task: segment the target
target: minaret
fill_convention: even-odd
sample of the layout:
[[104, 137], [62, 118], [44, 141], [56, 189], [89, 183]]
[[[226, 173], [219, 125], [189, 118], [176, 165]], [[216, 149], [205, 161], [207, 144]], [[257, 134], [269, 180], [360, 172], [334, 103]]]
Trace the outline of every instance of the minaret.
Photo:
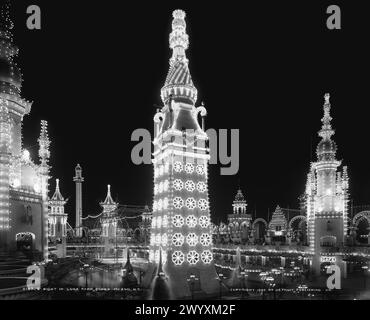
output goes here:
[[49, 149], [50, 143], [47, 127], [48, 125], [47, 121], [43, 120], [41, 122], [41, 130], [40, 135], [38, 140], [39, 146], [39, 158], [40, 162], [39, 171], [41, 187], [42, 198], [43, 208], [42, 213], [43, 237], [43, 247], [44, 259], [47, 260], [49, 252], [48, 251], [48, 237], [49, 233], [48, 228], [48, 196], [49, 176], [50, 168], [49, 163], [50, 153]]
[[79, 163], [76, 167], [75, 170], [75, 177], [73, 178], [73, 182], [74, 180], [76, 184], [76, 218], [75, 233], [77, 237], [82, 237], [82, 182], [84, 182], [84, 178], [82, 176], [82, 169]]
[[343, 175], [337, 170], [342, 162], [336, 159], [337, 145], [332, 139], [334, 132], [331, 125], [332, 118], [330, 114], [331, 107], [329, 94], [325, 94], [324, 111], [324, 115], [322, 119], [322, 128], [318, 133], [321, 138], [321, 140], [317, 147], [317, 161], [311, 164], [311, 169], [306, 183], [308, 240], [311, 252], [315, 254], [314, 265], [316, 271], [320, 270], [320, 255], [324, 254], [327, 247], [341, 247], [345, 245], [347, 233], [348, 215], [348, 181], [347, 168], [343, 167]]
[[102, 217], [101, 219], [102, 235], [103, 241], [106, 245], [107, 244], [109, 243], [109, 239], [114, 239], [116, 238], [117, 226], [117, 220], [116, 220], [114, 212], [118, 206], [119, 205], [115, 202], [114, 202], [111, 196], [111, 194], [110, 185], [107, 185], [107, 194], [105, 199], [104, 202], [101, 202], [100, 205], [103, 209]]
[[162, 251], [163, 271], [169, 279], [169, 284], [175, 298], [188, 297], [192, 294], [187, 279], [192, 273], [198, 280], [197, 289], [209, 294], [217, 291], [216, 273], [213, 262], [211, 228], [208, 195], [208, 162], [210, 158], [206, 143], [208, 136], [198, 122], [199, 112], [203, 118], [206, 114], [204, 106], [194, 107], [197, 100], [197, 90], [192, 81], [186, 56], [186, 50], [189, 45], [189, 38], [186, 32], [185, 12], [181, 10], [175, 10], [173, 14], [172, 29], [169, 39], [172, 55], [168, 74], [161, 92], [161, 96], [164, 106], [154, 117], [155, 129], [153, 162], [154, 166], [154, 189], [153, 212], [150, 248], [150, 261], [158, 265]]
[[49, 215], [49, 238], [52, 242], [56, 242], [57, 248], [58, 257], [65, 257], [66, 253], [66, 247], [67, 225], [67, 220], [68, 216], [64, 210], [65, 205], [67, 202], [62, 195], [60, 191], [59, 184], [59, 179], [56, 179], [56, 186], [55, 191], [51, 199], [49, 199], [49, 208], [50, 206]]

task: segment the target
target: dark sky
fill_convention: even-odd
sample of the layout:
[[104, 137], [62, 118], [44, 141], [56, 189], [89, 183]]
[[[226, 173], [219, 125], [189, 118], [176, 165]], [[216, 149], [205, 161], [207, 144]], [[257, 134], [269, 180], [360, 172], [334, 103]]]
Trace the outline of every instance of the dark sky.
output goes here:
[[[14, 8], [16, 24], [16, 42], [21, 49], [18, 61], [24, 74], [23, 96], [34, 102], [31, 114], [24, 119], [24, 144], [35, 158], [37, 152], [36, 141], [39, 131], [39, 120], [49, 120], [52, 156], [51, 161], [53, 178], [60, 178], [63, 196], [71, 198], [66, 208], [74, 222], [74, 184], [72, 179], [76, 162], [83, 166], [84, 184], [84, 215], [99, 213], [99, 202], [105, 198], [107, 183], [111, 184], [113, 196], [122, 204], [152, 205], [153, 171], [150, 165], [135, 166], [131, 162], [130, 154], [134, 143], [130, 141], [131, 132], [137, 128], [153, 128], [154, 104], [160, 104], [160, 89], [164, 82], [168, 69], [168, 60], [171, 54], [168, 44], [173, 9], [181, 8], [186, 11], [190, 47], [187, 53], [193, 80], [199, 92], [199, 102], [204, 101], [208, 110], [207, 128], [240, 128], [240, 171], [238, 176], [220, 176], [218, 166], [211, 166], [209, 184], [212, 218], [217, 222], [230, 213], [239, 178], [251, 210], [257, 209], [257, 215], [264, 216], [278, 204], [284, 207], [298, 207], [297, 197], [304, 191], [306, 175], [311, 157], [310, 150], [315, 150], [319, 140], [317, 133], [321, 125], [323, 96], [326, 91], [331, 93], [333, 123], [336, 133], [334, 137], [339, 149], [338, 157], [349, 167], [350, 191], [355, 204], [370, 204], [370, 196], [368, 92], [369, 61], [367, 12], [357, 6], [342, 5], [342, 30], [329, 31], [326, 27], [326, 4], [314, 4], [310, 1], [277, 1], [252, 3], [228, 1], [201, 6], [199, 2], [153, 1], [146, 3], [139, 1], [110, 1], [93, 3], [85, 1], [16, 1]], [[26, 28], [26, 7], [31, 4], [38, 4], [42, 11], [42, 31], [31, 31]]]

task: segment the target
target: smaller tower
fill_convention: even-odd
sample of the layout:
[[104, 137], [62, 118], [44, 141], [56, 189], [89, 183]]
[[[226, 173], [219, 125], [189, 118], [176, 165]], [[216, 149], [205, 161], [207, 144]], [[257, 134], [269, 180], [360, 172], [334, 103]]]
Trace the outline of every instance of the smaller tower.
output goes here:
[[59, 184], [59, 179], [56, 179], [56, 186], [54, 194], [50, 200], [49, 198], [49, 240], [57, 245], [57, 253], [58, 257], [65, 257], [66, 251], [66, 241], [67, 231], [66, 227], [68, 215], [64, 211], [64, 207], [67, 202], [63, 197], [60, 191]]
[[39, 146], [39, 158], [40, 162], [39, 171], [42, 199], [42, 215], [43, 237], [42, 241], [43, 243], [43, 250], [44, 259], [47, 260], [49, 252], [48, 249], [48, 237], [49, 233], [48, 228], [48, 196], [49, 176], [50, 168], [49, 163], [50, 153], [49, 149], [50, 145], [50, 141], [48, 135], [48, 125], [47, 121], [43, 120], [41, 122], [41, 130], [40, 135], [38, 140]]
[[250, 214], [247, 214], [247, 203], [240, 187], [237, 191], [235, 198], [232, 205], [233, 209], [233, 214], [228, 214], [228, 222], [231, 229], [231, 235], [232, 241], [239, 243], [248, 240], [251, 227], [251, 223], [252, 217]]
[[73, 179], [76, 185], [76, 214], [75, 235], [78, 237], [82, 237], [82, 182], [84, 182], [84, 178], [82, 176], [82, 169], [79, 163], [76, 167], [75, 170], [75, 176]]
[[104, 202], [99, 203], [103, 210], [101, 221], [102, 233], [102, 241], [105, 245], [106, 251], [110, 251], [111, 248], [108, 248], [109, 243], [113, 243], [116, 238], [117, 226], [117, 221], [115, 213], [116, 208], [117, 210], [118, 204], [112, 200], [111, 194], [110, 185], [107, 185], [107, 195]]

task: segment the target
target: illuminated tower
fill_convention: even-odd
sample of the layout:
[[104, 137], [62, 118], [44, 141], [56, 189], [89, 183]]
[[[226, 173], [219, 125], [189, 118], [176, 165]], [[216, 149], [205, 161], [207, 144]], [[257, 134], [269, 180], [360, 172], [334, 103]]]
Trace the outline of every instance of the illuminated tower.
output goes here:
[[73, 178], [73, 182], [74, 180], [76, 184], [76, 218], [75, 233], [77, 237], [82, 237], [82, 181], [83, 183], [84, 179], [82, 176], [82, 169], [81, 167], [78, 163], [75, 169], [75, 177]]
[[51, 199], [49, 199], [49, 214], [48, 218], [49, 224], [49, 240], [61, 246], [62, 252], [57, 256], [64, 257], [66, 252], [67, 220], [68, 215], [64, 211], [64, 207], [67, 202], [62, 195], [60, 191], [59, 184], [59, 179], [56, 179], [56, 186], [55, 191]]
[[40, 188], [42, 199], [42, 205], [43, 207], [42, 212], [43, 212], [41, 221], [42, 225], [43, 235], [44, 249], [43, 251], [44, 255], [44, 259], [48, 259], [48, 237], [49, 233], [48, 228], [48, 207], [49, 177], [50, 168], [49, 163], [50, 153], [49, 149], [50, 145], [50, 141], [48, 135], [48, 125], [47, 121], [43, 120], [41, 122], [41, 130], [40, 135], [38, 140], [39, 146], [39, 161], [40, 159], [39, 174]]
[[111, 239], [115, 239], [117, 235], [116, 233], [117, 231], [117, 222], [115, 214], [115, 210], [117, 209], [118, 205], [116, 202], [114, 202], [111, 196], [110, 185], [108, 185], [107, 188], [107, 195], [104, 201], [100, 203], [100, 205], [103, 209], [102, 217], [101, 219], [102, 235], [103, 241], [106, 245], [107, 244], [109, 243]]
[[197, 281], [194, 288], [205, 293], [212, 293], [217, 289], [216, 275], [213, 263], [212, 242], [207, 182], [208, 172], [209, 151], [206, 145], [208, 137], [204, 130], [204, 120], [199, 126], [198, 119], [199, 112], [203, 118], [206, 114], [205, 107], [195, 107], [197, 96], [197, 90], [192, 81], [185, 52], [189, 44], [189, 39], [186, 31], [185, 12], [181, 10], [175, 10], [173, 14], [172, 31], [169, 38], [170, 47], [173, 53], [170, 62], [169, 71], [164, 85], [161, 91], [161, 96], [164, 106], [154, 117], [154, 160], [154, 194], [150, 252], [150, 260], [158, 265], [161, 251], [165, 274], [169, 277], [169, 283], [174, 297], [181, 297], [190, 296], [189, 276], [194, 276]]
[[311, 164], [311, 169], [308, 175], [306, 188], [307, 206], [307, 215], [308, 241], [311, 252], [315, 254], [314, 263], [315, 270], [319, 270], [320, 255], [324, 254], [327, 247], [341, 247], [345, 245], [348, 225], [348, 180], [347, 167], [343, 167], [343, 173], [339, 172], [338, 168], [342, 163], [336, 159], [337, 145], [332, 139], [334, 132], [331, 123], [329, 94], [325, 94], [324, 113], [322, 120], [322, 128], [318, 133], [321, 138], [321, 140], [317, 147], [317, 161]]

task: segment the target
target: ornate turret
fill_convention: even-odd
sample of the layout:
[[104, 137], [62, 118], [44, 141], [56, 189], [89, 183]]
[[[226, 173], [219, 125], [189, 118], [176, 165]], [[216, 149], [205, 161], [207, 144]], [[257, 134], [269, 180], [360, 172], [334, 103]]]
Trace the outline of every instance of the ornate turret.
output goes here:
[[110, 185], [107, 185], [107, 195], [104, 201], [105, 202], [101, 202], [100, 205], [103, 209], [103, 212], [106, 213], [113, 211], [117, 208], [117, 203], [113, 201], [112, 197], [111, 196]]
[[246, 212], [246, 210], [247, 204], [241, 189], [238, 189], [237, 193], [233, 202], [233, 213], [236, 214], [245, 214]]
[[59, 184], [59, 179], [56, 179], [56, 186], [55, 191], [52, 197], [49, 201], [49, 204], [53, 204], [57, 205], [64, 206], [66, 202], [63, 197], [60, 191]]
[[170, 60], [170, 68], [164, 85], [161, 91], [161, 97], [164, 104], [167, 104], [171, 97], [176, 101], [181, 101], [192, 104], [194, 105], [197, 99], [197, 90], [193, 84], [188, 65], [188, 60], [186, 57], [186, 51], [189, 46], [189, 38], [186, 32], [185, 12], [181, 10], [175, 10], [173, 14], [172, 31], [169, 37], [170, 48], [173, 50], [172, 56]]

